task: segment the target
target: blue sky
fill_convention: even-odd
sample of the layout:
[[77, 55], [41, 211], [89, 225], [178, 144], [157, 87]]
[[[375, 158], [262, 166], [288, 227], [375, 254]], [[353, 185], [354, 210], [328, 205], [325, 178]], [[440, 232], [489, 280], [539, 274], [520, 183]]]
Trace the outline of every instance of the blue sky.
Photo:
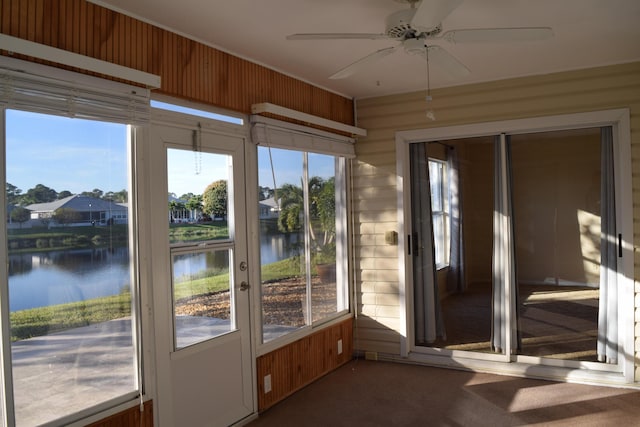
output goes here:
[[[105, 192], [127, 189], [126, 125], [91, 121], [12, 110], [7, 110], [7, 168], [6, 173], [7, 181], [21, 189], [23, 193], [39, 184], [43, 184], [59, 192], [66, 190], [75, 194], [99, 188]], [[179, 196], [187, 193], [202, 194], [207, 185], [219, 179], [228, 179], [229, 172], [226, 156], [212, 153], [195, 153], [190, 150], [180, 150], [170, 149], [168, 155], [169, 191]], [[277, 187], [287, 182], [299, 185], [302, 174], [302, 153], [278, 149], [271, 149]], [[333, 159], [328, 156], [309, 154], [310, 175], [333, 176]], [[273, 181], [268, 149], [260, 147], [258, 151], [259, 169], [259, 185], [273, 187]]]
[[38, 184], [43, 184], [59, 192], [66, 190], [75, 193], [92, 190], [97, 187], [105, 192], [127, 189], [127, 158], [121, 154], [126, 152], [126, 125], [97, 122], [11, 110], [7, 110], [6, 131], [7, 146], [6, 171], [6, 180], [24, 192]]
[[228, 180], [230, 172], [228, 162], [230, 161], [226, 155], [203, 152], [194, 152], [190, 150], [173, 149], [169, 149], [167, 154], [168, 158], [167, 162], [168, 172], [168, 189], [178, 197], [184, 194], [190, 193], [201, 195], [209, 184], [220, 179]]
[[[258, 159], [259, 169], [258, 173], [259, 185], [274, 188], [271, 161], [273, 162], [273, 171], [275, 171], [275, 181], [277, 188], [286, 183], [300, 185], [303, 172], [303, 156], [301, 152], [296, 152], [273, 148], [271, 150], [271, 160], [269, 154], [269, 149], [265, 147], [258, 147]], [[309, 176], [320, 176], [327, 178], [335, 175], [333, 157], [324, 155], [309, 153]]]

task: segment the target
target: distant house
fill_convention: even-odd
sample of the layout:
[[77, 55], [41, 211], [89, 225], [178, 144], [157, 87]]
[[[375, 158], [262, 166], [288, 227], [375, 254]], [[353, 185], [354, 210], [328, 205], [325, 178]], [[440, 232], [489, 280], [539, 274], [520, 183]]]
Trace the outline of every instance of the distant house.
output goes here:
[[32, 204], [25, 207], [31, 211], [31, 220], [51, 221], [56, 210], [62, 208], [67, 208], [78, 212], [78, 220], [70, 225], [88, 225], [126, 224], [128, 221], [128, 209], [127, 204], [119, 203], [87, 196], [77, 195], [73, 195], [62, 199], [51, 202]]
[[264, 200], [259, 201], [259, 219], [273, 219], [278, 218], [280, 209], [279, 206], [274, 197], [269, 198]]
[[187, 200], [177, 198], [171, 195], [168, 196], [169, 210], [169, 220], [171, 223], [178, 222], [197, 222], [201, 214], [199, 210], [195, 209], [191, 210], [186, 208]]

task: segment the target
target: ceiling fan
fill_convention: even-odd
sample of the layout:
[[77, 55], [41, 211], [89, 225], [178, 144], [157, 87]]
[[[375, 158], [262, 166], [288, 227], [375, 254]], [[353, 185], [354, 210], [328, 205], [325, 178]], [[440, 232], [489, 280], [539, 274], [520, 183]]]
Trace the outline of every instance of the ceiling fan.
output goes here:
[[391, 14], [386, 18], [386, 33], [300, 33], [287, 36], [288, 40], [375, 39], [387, 39], [399, 41], [399, 45], [378, 50], [362, 58], [331, 75], [329, 79], [341, 79], [351, 76], [376, 61], [393, 53], [402, 46], [406, 53], [423, 56], [428, 62], [432, 61], [441, 67], [453, 78], [466, 76], [471, 72], [465, 65], [439, 45], [428, 43], [433, 40], [438, 41], [442, 40], [452, 43], [492, 42], [511, 41], [535, 41], [548, 39], [554, 35], [550, 27], [487, 28], [481, 29], [466, 29], [450, 30], [442, 33], [442, 21], [461, 4], [464, 0], [394, 0], [403, 3], [409, 3], [411, 7]]

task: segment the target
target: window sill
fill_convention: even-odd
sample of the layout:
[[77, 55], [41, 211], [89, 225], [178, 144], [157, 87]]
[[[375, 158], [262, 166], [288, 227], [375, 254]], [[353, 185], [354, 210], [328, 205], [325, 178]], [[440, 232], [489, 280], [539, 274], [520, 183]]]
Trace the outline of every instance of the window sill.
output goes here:
[[274, 339], [266, 343], [258, 343], [256, 352], [256, 356], [260, 356], [271, 352], [312, 334], [320, 330], [330, 327], [354, 316], [350, 311], [345, 311], [328, 320], [312, 325], [308, 325], [290, 333]]

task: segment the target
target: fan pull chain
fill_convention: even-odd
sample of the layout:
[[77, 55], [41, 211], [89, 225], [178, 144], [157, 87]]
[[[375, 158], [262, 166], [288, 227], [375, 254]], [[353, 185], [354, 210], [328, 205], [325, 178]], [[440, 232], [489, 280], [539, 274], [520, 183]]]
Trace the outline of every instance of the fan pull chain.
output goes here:
[[432, 98], [430, 88], [430, 75], [429, 52], [429, 47], [425, 44], [426, 61], [427, 65], [426, 69], [427, 85], [427, 92], [426, 96], [427, 108], [426, 117], [431, 120], [435, 122], [435, 115], [431, 107]]

